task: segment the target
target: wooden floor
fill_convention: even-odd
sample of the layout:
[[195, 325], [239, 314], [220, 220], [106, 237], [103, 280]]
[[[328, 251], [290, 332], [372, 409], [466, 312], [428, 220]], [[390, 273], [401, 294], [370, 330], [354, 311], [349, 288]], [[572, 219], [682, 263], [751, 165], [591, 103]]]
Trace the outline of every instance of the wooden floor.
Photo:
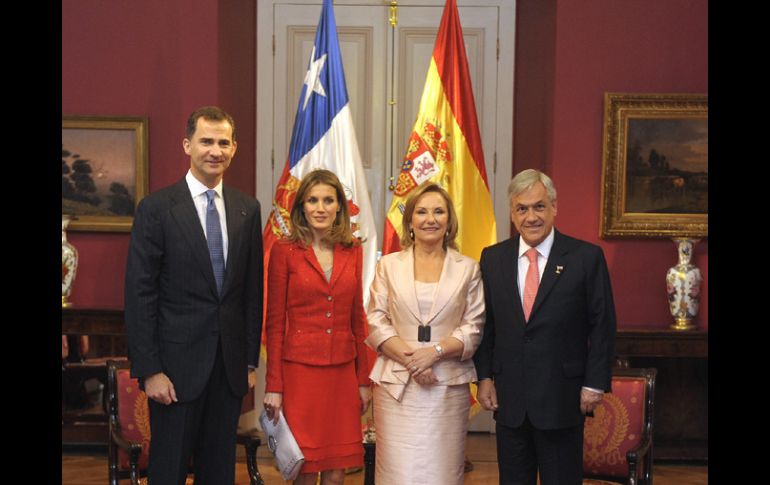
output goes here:
[[[498, 477], [494, 436], [483, 433], [469, 433], [466, 452], [474, 467], [473, 471], [466, 473], [464, 485], [485, 485], [498, 483]], [[66, 452], [62, 456], [62, 485], [107, 485], [107, 461], [106, 454], [89, 454]], [[703, 485], [708, 483], [708, 466], [656, 465], [654, 469], [654, 485]], [[267, 447], [261, 446], [258, 453], [258, 467], [267, 485], [289, 483], [283, 481], [279, 473], [274, 467]], [[242, 447], [238, 451], [238, 459], [235, 482], [239, 485], [248, 485], [248, 480]], [[363, 485], [363, 471], [347, 475], [345, 485]], [[127, 479], [120, 484], [128, 484]]]

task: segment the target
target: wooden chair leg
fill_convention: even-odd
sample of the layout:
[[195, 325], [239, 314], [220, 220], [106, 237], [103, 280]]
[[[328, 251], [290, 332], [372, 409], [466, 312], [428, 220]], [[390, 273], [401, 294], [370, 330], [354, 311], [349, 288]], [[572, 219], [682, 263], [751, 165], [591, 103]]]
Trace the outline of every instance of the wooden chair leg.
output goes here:
[[365, 470], [364, 481], [364, 485], [375, 485], [375, 473], [376, 451], [376, 444], [374, 443], [368, 442], [363, 444], [364, 448], [364, 466]]
[[261, 443], [261, 439], [253, 437], [247, 441], [242, 442], [245, 448], [246, 454], [246, 461], [248, 473], [249, 475], [250, 485], [265, 485], [258, 468], [256, 457], [257, 450]]
[[108, 443], [108, 485], [119, 485], [118, 462], [118, 456], [117, 447], [111, 437]]
[[141, 445], [133, 445], [129, 451], [129, 458], [130, 480], [132, 485], [139, 485], [140, 474], [139, 473], [139, 459], [141, 452]]
[[139, 485], [139, 477], [140, 479], [138, 468], [138, 464], [132, 463], [130, 465], [130, 479], [131, 485]]

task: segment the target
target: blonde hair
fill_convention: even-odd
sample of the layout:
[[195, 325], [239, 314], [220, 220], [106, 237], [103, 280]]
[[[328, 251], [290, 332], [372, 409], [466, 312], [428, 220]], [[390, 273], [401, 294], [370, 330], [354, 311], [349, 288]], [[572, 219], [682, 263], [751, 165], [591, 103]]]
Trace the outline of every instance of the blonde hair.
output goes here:
[[310, 189], [320, 184], [331, 186], [335, 190], [337, 199], [340, 209], [337, 213], [335, 219], [329, 232], [324, 239], [332, 243], [339, 243], [347, 247], [353, 246], [354, 240], [351, 229], [348, 205], [343, 186], [336, 175], [331, 171], [323, 169], [317, 169], [306, 174], [303, 178], [297, 193], [290, 213], [291, 229], [288, 240], [292, 242], [299, 242], [306, 246], [313, 245], [313, 234], [304, 213], [304, 202]]
[[454, 249], [458, 249], [455, 239], [458, 231], [458, 224], [456, 212], [449, 194], [438, 184], [430, 182], [420, 186], [411, 194], [406, 203], [402, 221], [402, 228], [403, 232], [400, 238], [401, 249], [406, 249], [414, 244], [409, 228], [417, 202], [424, 195], [428, 193], [439, 193], [443, 198], [447, 207], [448, 213], [447, 229], [445, 235], [443, 243], [444, 250], [448, 247]]

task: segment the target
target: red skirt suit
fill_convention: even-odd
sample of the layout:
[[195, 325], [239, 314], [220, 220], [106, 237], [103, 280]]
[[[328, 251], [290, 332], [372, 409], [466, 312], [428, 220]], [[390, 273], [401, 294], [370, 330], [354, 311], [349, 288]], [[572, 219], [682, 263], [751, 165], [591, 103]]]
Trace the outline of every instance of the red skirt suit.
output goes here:
[[367, 324], [362, 297], [362, 250], [360, 246], [346, 247], [336, 244], [331, 279], [327, 280], [312, 248], [295, 243], [279, 242], [272, 247], [268, 269], [268, 295], [265, 325], [267, 351], [266, 392], [283, 393], [283, 413], [305, 457], [302, 473], [363, 466], [363, 453], [358, 386], [369, 385], [366, 348], [364, 342]]

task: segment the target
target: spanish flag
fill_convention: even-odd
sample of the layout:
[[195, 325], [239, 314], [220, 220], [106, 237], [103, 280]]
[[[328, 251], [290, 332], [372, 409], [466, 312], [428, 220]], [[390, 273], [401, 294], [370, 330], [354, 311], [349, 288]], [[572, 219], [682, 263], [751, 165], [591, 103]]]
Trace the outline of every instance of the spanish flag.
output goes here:
[[[457, 213], [459, 229], [456, 239], [460, 252], [479, 261], [483, 248], [496, 243], [496, 223], [486, 173], [482, 146], [465, 49], [456, 0], [446, 1], [423, 91], [418, 114], [409, 139], [407, 150], [392, 201], [385, 222], [383, 255], [400, 250], [400, 236], [402, 232], [402, 214], [410, 192], [426, 181], [436, 182], [449, 192]], [[481, 410], [480, 404], [475, 400], [476, 386], [471, 384], [471, 418]]]
[[391, 205], [385, 221], [383, 255], [400, 250], [399, 238], [403, 230], [402, 215], [406, 201], [411, 191], [424, 182], [431, 181], [439, 184], [450, 194], [458, 216], [459, 229], [457, 240], [460, 252], [479, 261], [482, 249], [496, 242], [496, 227], [492, 202], [487, 181], [483, 152], [465, 49], [456, 0], [446, 1], [423, 91], [417, 118], [413, 127]]

